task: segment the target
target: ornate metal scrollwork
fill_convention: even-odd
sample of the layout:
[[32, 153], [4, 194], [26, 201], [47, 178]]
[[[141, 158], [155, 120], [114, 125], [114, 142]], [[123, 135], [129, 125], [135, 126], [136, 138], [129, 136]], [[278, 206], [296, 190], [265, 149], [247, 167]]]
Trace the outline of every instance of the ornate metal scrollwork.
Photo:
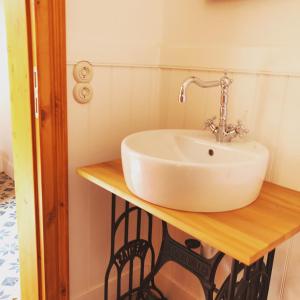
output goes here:
[[[236, 277], [240, 276], [240, 280], [237, 280], [233, 288], [234, 289], [233, 296], [232, 300], [266, 300], [267, 298], [268, 290], [271, 277], [271, 271], [273, 262], [274, 254], [274, 250], [269, 253], [267, 262], [265, 263], [263, 258], [259, 259], [258, 261], [251, 265], [247, 266], [240, 264], [235, 275]], [[223, 284], [216, 296], [215, 300], [228, 300], [229, 289], [229, 285], [230, 279], [234, 274], [230, 274], [226, 279]]]
[[[134, 286], [133, 278], [134, 266], [134, 261], [137, 257], [140, 261], [140, 285], [143, 282], [145, 274], [145, 263], [146, 257], [150, 252], [150, 273], [153, 271], [155, 262], [155, 255], [152, 240], [152, 215], [147, 213], [146, 212], [148, 229], [147, 240], [141, 238], [142, 214], [142, 210], [137, 207], [130, 207], [129, 203], [126, 201], [124, 211], [116, 219], [116, 197], [113, 193], [112, 198], [111, 236], [111, 252], [110, 261], [106, 271], [105, 277], [104, 300], [112, 300], [112, 297], [109, 293], [109, 281], [110, 273], [115, 265], [117, 272], [116, 300], [137, 299], [136, 296], [141, 287], [139, 286]], [[162, 293], [156, 286], [153, 277], [144, 293], [144, 299], [165, 299]], [[136, 214], [136, 234], [135, 239], [129, 241], [129, 219], [132, 214]], [[122, 274], [124, 267], [129, 263], [128, 286], [128, 290], [124, 292], [121, 291]], [[124, 244], [115, 252], [115, 241], [117, 234], [118, 228], [124, 228]], [[122, 223], [125, 227], [119, 227]]]

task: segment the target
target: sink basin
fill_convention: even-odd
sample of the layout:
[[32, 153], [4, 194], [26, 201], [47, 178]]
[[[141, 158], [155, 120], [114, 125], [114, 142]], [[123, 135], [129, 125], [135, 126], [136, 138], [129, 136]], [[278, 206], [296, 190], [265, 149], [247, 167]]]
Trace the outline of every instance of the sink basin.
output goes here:
[[135, 133], [125, 138], [122, 142], [121, 148], [122, 156], [122, 162], [126, 184], [132, 193], [145, 200], [158, 205], [174, 209], [198, 212], [219, 212], [237, 209], [249, 205], [258, 197], [266, 172], [268, 161], [268, 150], [262, 145], [253, 141], [234, 141], [230, 143], [218, 143], [212, 135], [206, 131], [186, 130], [154, 130]]

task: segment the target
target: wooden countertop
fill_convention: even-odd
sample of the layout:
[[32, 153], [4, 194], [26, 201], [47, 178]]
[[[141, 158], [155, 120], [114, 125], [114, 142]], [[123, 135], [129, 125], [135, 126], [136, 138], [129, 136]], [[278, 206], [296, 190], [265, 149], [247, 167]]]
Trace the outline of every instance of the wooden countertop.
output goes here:
[[218, 213], [196, 213], [179, 211], [158, 206], [145, 201], [134, 195], [127, 188], [123, 175], [121, 161], [117, 160], [80, 168], [79, 167], [78, 173], [87, 180], [111, 192], [185, 232], [236, 259], [248, 265], [254, 262], [274, 248], [300, 231], [300, 193], [271, 183], [265, 182], [260, 195], [256, 201], [247, 207], [233, 211]]

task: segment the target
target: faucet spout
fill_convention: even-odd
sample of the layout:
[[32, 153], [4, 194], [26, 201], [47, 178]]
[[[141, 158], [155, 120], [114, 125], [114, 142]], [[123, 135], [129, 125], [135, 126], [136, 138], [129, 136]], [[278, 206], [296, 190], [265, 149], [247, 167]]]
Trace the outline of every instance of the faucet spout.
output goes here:
[[186, 102], [186, 88], [183, 84], [180, 88], [179, 98], [179, 102], [182, 103]]
[[186, 92], [189, 86], [193, 83], [202, 88], [208, 88], [221, 86], [222, 83], [221, 80], [211, 81], [204, 81], [194, 76], [190, 76], [192, 77], [187, 78], [182, 84], [180, 88], [179, 98], [179, 102], [182, 103], [186, 102], [187, 97], [186, 96]]
[[215, 135], [217, 142], [230, 142], [232, 138], [238, 136], [242, 136], [246, 134], [247, 130], [243, 128], [242, 124], [239, 122], [237, 126], [227, 125], [227, 115], [228, 93], [229, 87], [233, 81], [225, 73], [223, 77], [220, 78], [220, 80], [212, 81], [204, 81], [198, 78], [193, 76], [186, 79], [182, 84], [180, 88], [179, 98], [179, 102], [182, 103], [186, 102], [187, 98], [186, 96], [186, 92], [189, 86], [193, 83], [202, 88], [221, 87], [220, 113], [219, 125], [215, 125], [214, 121], [215, 120], [211, 119], [206, 122], [206, 127]]

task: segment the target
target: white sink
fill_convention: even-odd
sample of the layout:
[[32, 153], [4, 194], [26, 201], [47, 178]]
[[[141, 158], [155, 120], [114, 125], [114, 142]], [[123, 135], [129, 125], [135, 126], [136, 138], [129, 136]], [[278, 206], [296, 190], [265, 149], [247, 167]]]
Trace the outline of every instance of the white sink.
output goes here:
[[183, 130], [156, 130], [140, 132], [130, 135], [123, 140], [121, 148], [122, 154], [122, 163], [127, 186], [134, 194], [145, 200], [158, 205], [179, 210], [202, 212], [217, 212], [237, 209], [250, 204], [258, 197], [266, 172], [268, 161], [268, 150], [259, 143], [252, 141], [243, 142], [237, 141], [221, 144], [215, 141], [215, 137], [206, 131]]

